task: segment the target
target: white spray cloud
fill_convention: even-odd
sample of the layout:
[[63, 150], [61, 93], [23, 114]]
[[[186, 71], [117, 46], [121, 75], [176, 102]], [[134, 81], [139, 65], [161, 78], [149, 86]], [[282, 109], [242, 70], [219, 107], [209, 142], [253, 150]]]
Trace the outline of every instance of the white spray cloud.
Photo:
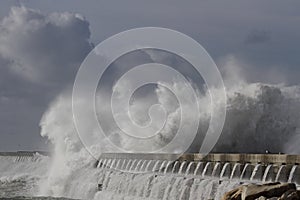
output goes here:
[[[72, 101], [70, 91], [66, 91], [61, 95], [51, 104], [41, 120], [40, 124], [42, 129], [41, 131], [41, 135], [49, 139], [54, 145], [52, 164], [49, 171], [47, 180], [41, 183], [40, 194], [59, 196], [68, 193], [68, 185], [73, 173], [78, 169], [85, 165], [88, 165], [93, 158], [87, 152], [80, 140], [76, 131], [72, 113]], [[89, 136], [95, 140], [93, 145], [86, 148], [99, 153], [111, 150], [115, 152], [117, 149], [112, 146], [110, 140], [119, 140], [122, 147], [127, 147], [133, 145], [149, 145], [157, 148], [165, 145], [166, 141], [173, 137], [176, 132], [180, 119], [179, 107], [172, 98], [172, 94], [163, 87], [158, 87], [155, 92], [158, 98], [160, 103], [165, 105], [168, 111], [168, 116], [167, 123], [164, 128], [156, 138], [155, 143], [151, 143], [131, 144], [123, 138], [116, 134], [114, 129], [111, 133], [108, 133], [109, 137], [100, 136], [97, 132], [97, 128], [90, 125], [90, 119], [86, 119], [86, 129]], [[172, 87], [174, 90], [178, 90], [182, 95], [186, 95], [181, 85], [183, 83], [175, 83]], [[124, 91], [119, 87], [120, 93], [126, 92], [126, 87]], [[141, 102], [136, 102], [137, 106], [141, 106]], [[180, 143], [178, 146], [178, 151], [180, 151]], [[120, 106], [124, 104], [120, 101]], [[97, 105], [101, 107], [101, 102]], [[173, 101], [174, 105], [170, 105]], [[190, 98], [187, 95], [186, 98]]]
[[[298, 137], [300, 124], [299, 118], [300, 108], [300, 101], [298, 97], [300, 96], [299, 86], [287, 86], [283, 83], [279, 84], [250, 83], [246, 80], [253, 80], [253, 76], [248, 74], [249, 66], [233, 56], [228, 56], [223, 62], [222, 71], [224, 75], [224, 81], [226, 86], [228, 99], [227, 104], [227, 115], [225, 125], [221, 136], [214, 150], [218, 152], [237, 152], [262, 153], [266, 151], [277, 153], [279, 152], [292, 153], [297, 149], [293, 143], [293, 138]], [[280, 83], [281, 79], [276, 79]]]
[[[70, 190], [76, 188], [74, 181], [83, 181], [81, 180], [77, 180], [76, 171], [84, 167], [89, 170], [92, 167], [94, 159], [84, 147], [76, 131], [72, 113], [72, 98], [69, 90], [58, 96], [54, 102], [53, 101], [45, 113], [40, 123], [41, 129], [41, 135], [51, 141], [54, 145], [52, 153], [52, 161], [47, 174], [47, 179], [41, 181], [39, 194], [47, 196], [49, 195], [54, 196], [64, 196], [75, 197], [77, 193]], [[102, 152], [100, 147], [105, 148], [105, 139], [102, 140], [96, 140], [103, 142], [92, 147], [92, 150], [96, 152]], [[87, 118], [86, 123], [87, 128], [89, 128], [89, 123]], [[90, 131], [92, 132], [94, 127], [90, 127]], [[75, 185], [72, 187], [67, 187], [73, 184]], [[80, 194], [80, 195], [84, 198], [84, 194]]]
[[[219, 141], [213, 151], [222, 152], [263, 152], [267, 150], [275, 152], [281, 151], [288, 153], [297, 151], [298, 149], [290, 146], [295, 144], [290, 141], [298, 137], [299, 132], [300, 90], [298, 86], [290, 87], [282, 85], [270, 85], [258, 83], [248, 84], [242, 77], [243, 72], [239, 69], [236, 61], [232, 58], [227, 61], [228, 72], [225, 77], [228, 98], [226, 123]], [[66, 92], [57, 98], [57, 100], [51, 105], [41, 121], [42, 132], [42, 136], [49, 138], [55, 144], [54, 159], [53, 164], [50, 171], [48, 180], [42, 184], [42, 191], [46, 194], [60, 195], [64, 193], [68, 190], [66, 181], [70, 181], [72, 172], [86, 164], [83, 160], [90, 160], [92, 156], [86, 156], [88, 155], [80, 141], [75, 130], [72, 116], [70, 92]], [[85, 121], [87, 133], [94, 141], [94, 145], [87, 147], [98, 153], [109, 150], [116, 151], [117, 149], [112, 146], [110, 140], [115, 140], [119, 142], [122, 147], [126, 147], [150, 145], [155, 149], [165, 145], [175, 134], [182, 116], [181, 115], [180, 109], [188, 109], [188, 105], [184, 103], [179, 106], [178, 102], [174, 99], [174, 95], [165, 88], [159, 85], [154, 94], [158, 102], [166, 108], [167, 112], [167, 122], [164, 127], [156, 137], [154, 142], [148, 144], [144, 143], [133, 144], [128, 141], [119, 135], [119, 130], [112, 129], [107, 137], [101, 136], [97, 133], [96, 129], [91, 126], [89, 118]], [[206, 132], [210, 117], [211, 111], [213, 106], [218, 106], [218, 102], [212, 105], [208, 90], [202, 94], [197, 93], [200, 116], [199, 136]], [[147, 122], [140, 112], [142, 110], [148, 110], [150, 102], [144, 102], [148, 99], [142, 98], [136, 100], [130, 105], [132, 114], [136, 121]], [[121, 84], [113, 88], [118, 91], [119, 104], [118, 104], [120, 112], [115, 114], [120, 116], [128, 114], [123, 112], [122, 106], [127, 102], [122, 101], [123, 94], [129, 91], [130, 83]], [[189, 99], [191, 94], [186, 94], [183, 83], [176, 81], [168, 86], [177, 94]], [[101, 115], [105, 115], [110, 112], [110, 108], [102, 107], [101, 98], [96, 101]], [[191, 149], [196, 152], [199, 150], [202, 141], [201, 137], [196, 139]], [[187, 120], [183, 124], [189, 127], [189, 116], [185, 116]], [[181, 144], [178, 144], [178, 152], [182, 151]], [[62, 174], [56, 172], [62, 169]], [[190, 113], [199, 111], [189, 110]], [[84, 104], [89, 102], [80, 102]]]

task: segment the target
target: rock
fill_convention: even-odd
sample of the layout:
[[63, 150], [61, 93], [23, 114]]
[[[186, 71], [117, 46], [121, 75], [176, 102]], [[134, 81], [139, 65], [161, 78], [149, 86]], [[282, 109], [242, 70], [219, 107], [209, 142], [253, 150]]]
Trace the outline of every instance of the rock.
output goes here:
[[294, 190], [289, 190], [285, 192], [279, 199], [280, 200], [296, 200], [300, 199], [299, 194], [298, 196], [298, 191]]
[[241, 197], [243, 186], [241, 186], [237, 188], [228, 192], [223, 195], [222, 200], [241, 200]]
[[256, 199], [257, 200], [267, 200], [267, 198], [262, 196]]
[[244, 200], [254, 200], [262, 196], [268, 198], [276, 197], [280, 197], [286, 192], [289, 190], [295, 190], [296, 192], [296, 188], [295, 184], [291, 183], [267, 183], [269, 184], [259, 185], [251, 184], [243, 187], [242, 195], [241, 199]]
[[261, 200], [266, 199], [278, 199], [282, 200], [286, 199], [290, 200], [295, 199], [295, 198], [300, 200], [299, 195], [299, 191], [296, 190], [296, 185], [293, 183], [282, 183], [276, 182], [278, 183], [270, 183], [261, 185], [253, 184], [252, 184], [241, 186], [224, 194], [224, 195], [221, 200], [253, 200], [257, 199]]

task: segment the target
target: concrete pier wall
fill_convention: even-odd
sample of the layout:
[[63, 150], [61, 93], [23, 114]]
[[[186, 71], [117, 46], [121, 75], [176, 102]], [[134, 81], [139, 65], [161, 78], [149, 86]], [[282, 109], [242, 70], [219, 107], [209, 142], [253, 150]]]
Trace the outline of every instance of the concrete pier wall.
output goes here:
[[289, 182], [293, 182], [300, 186], [300, 166], [298, 166], [300, 162], [300, 155], [268, 154], [210, 154], [206, 155], [198, 154], [185, 154], [181, 155], [171, 154], [133, 154], [123, 153], [119, 154], [109, 153], [105, 154], [102, 154], [96, 166], [100, 168], [106, 168], [130, 172], [150, 172], [167, 174], [168, 173], [173, 173], [197, 176], [209, 176], [221, 179], [238, 179], [242, 181], [253, 181], [268, 182], [272, 181]]
[[236, 162], [244, 164], [245, 163], [250, 163], [255, 164], [259, 163], [264, 164], [279, 164], [277, 165], [288, 164], [294, 165], [300, 164], [300, 155], [273, 154], [210, 154], [206, 155], [200, 154], [184, 154], [179, 156], [178, 154], [137, 154], [123, 153], [119, 154], [111, 153], [106, 153], [101, 155], [101, 158], [129, 159], [133, 159], [156, 160], [174, 160], [185, 161], [183, 160], [190, 161], [195, 161], [218, 162], [229, 162], [236, 163]]
[[0, 152], [0, 156], [22, 156], [31, 157], [37, 154], [43, 155], [47, 156], [51, 154], [49, 152], [41, 151], [18, 151], [16, 152]]

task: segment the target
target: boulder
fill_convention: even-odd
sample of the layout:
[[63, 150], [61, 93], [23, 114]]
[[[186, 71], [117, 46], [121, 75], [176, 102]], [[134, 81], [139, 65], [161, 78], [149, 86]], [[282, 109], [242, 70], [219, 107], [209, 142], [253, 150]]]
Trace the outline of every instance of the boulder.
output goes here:
[[286, 192], [290, 190], [292, 190], [296, 191], [296, 185], [292, 183], [281, 183], [277, 182], [279, 183], [270, 183], [261, 185], [251, 184], [243, 187], [243, 189], [241, 197], [242, 200], [254, 200], [262, 196], [268, 198], [276, 197], [280, 197]]
[[256, 199], [257, 200], [267, 200], [267, 198], [262, 196]]
[[287, 191], [283, 194], [282, 195], [278, 200], [296, 200], [300, 199], [299, 192], [295, 190], [289, 190]]
[[281, 183], [277, 182], [275, 183], [271, 183], [259, 185], [258, 184], [254, 184], [244, 185], [237, 188], [228, 192], [223, 195], [222, 200], [250, 200], [261, 199], [259, 200], [266, 199], [271, 199], [287, 200], [300, 199], [299, 191], [296, 190], [296, 185], [293, 183]]
[[222, 200], [241, 200], [241, 197], [243, 186], [241, 186], [235, 189], [225, 193], [222, 198]]

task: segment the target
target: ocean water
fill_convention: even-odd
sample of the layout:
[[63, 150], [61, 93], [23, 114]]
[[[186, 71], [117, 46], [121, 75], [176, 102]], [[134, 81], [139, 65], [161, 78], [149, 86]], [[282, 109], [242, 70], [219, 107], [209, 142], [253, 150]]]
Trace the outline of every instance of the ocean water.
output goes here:
[[44, 178], [47, 171], [47, 163], [49, 162], [49, 158], [41, 155], [37, 155], [33, 157], [0, 156], [0, 198], [5, 199], [26, 199], [26, 197], [30, 197], [34, 194], [37, 194], [39, 189], [38, 184], [41, 179]]

